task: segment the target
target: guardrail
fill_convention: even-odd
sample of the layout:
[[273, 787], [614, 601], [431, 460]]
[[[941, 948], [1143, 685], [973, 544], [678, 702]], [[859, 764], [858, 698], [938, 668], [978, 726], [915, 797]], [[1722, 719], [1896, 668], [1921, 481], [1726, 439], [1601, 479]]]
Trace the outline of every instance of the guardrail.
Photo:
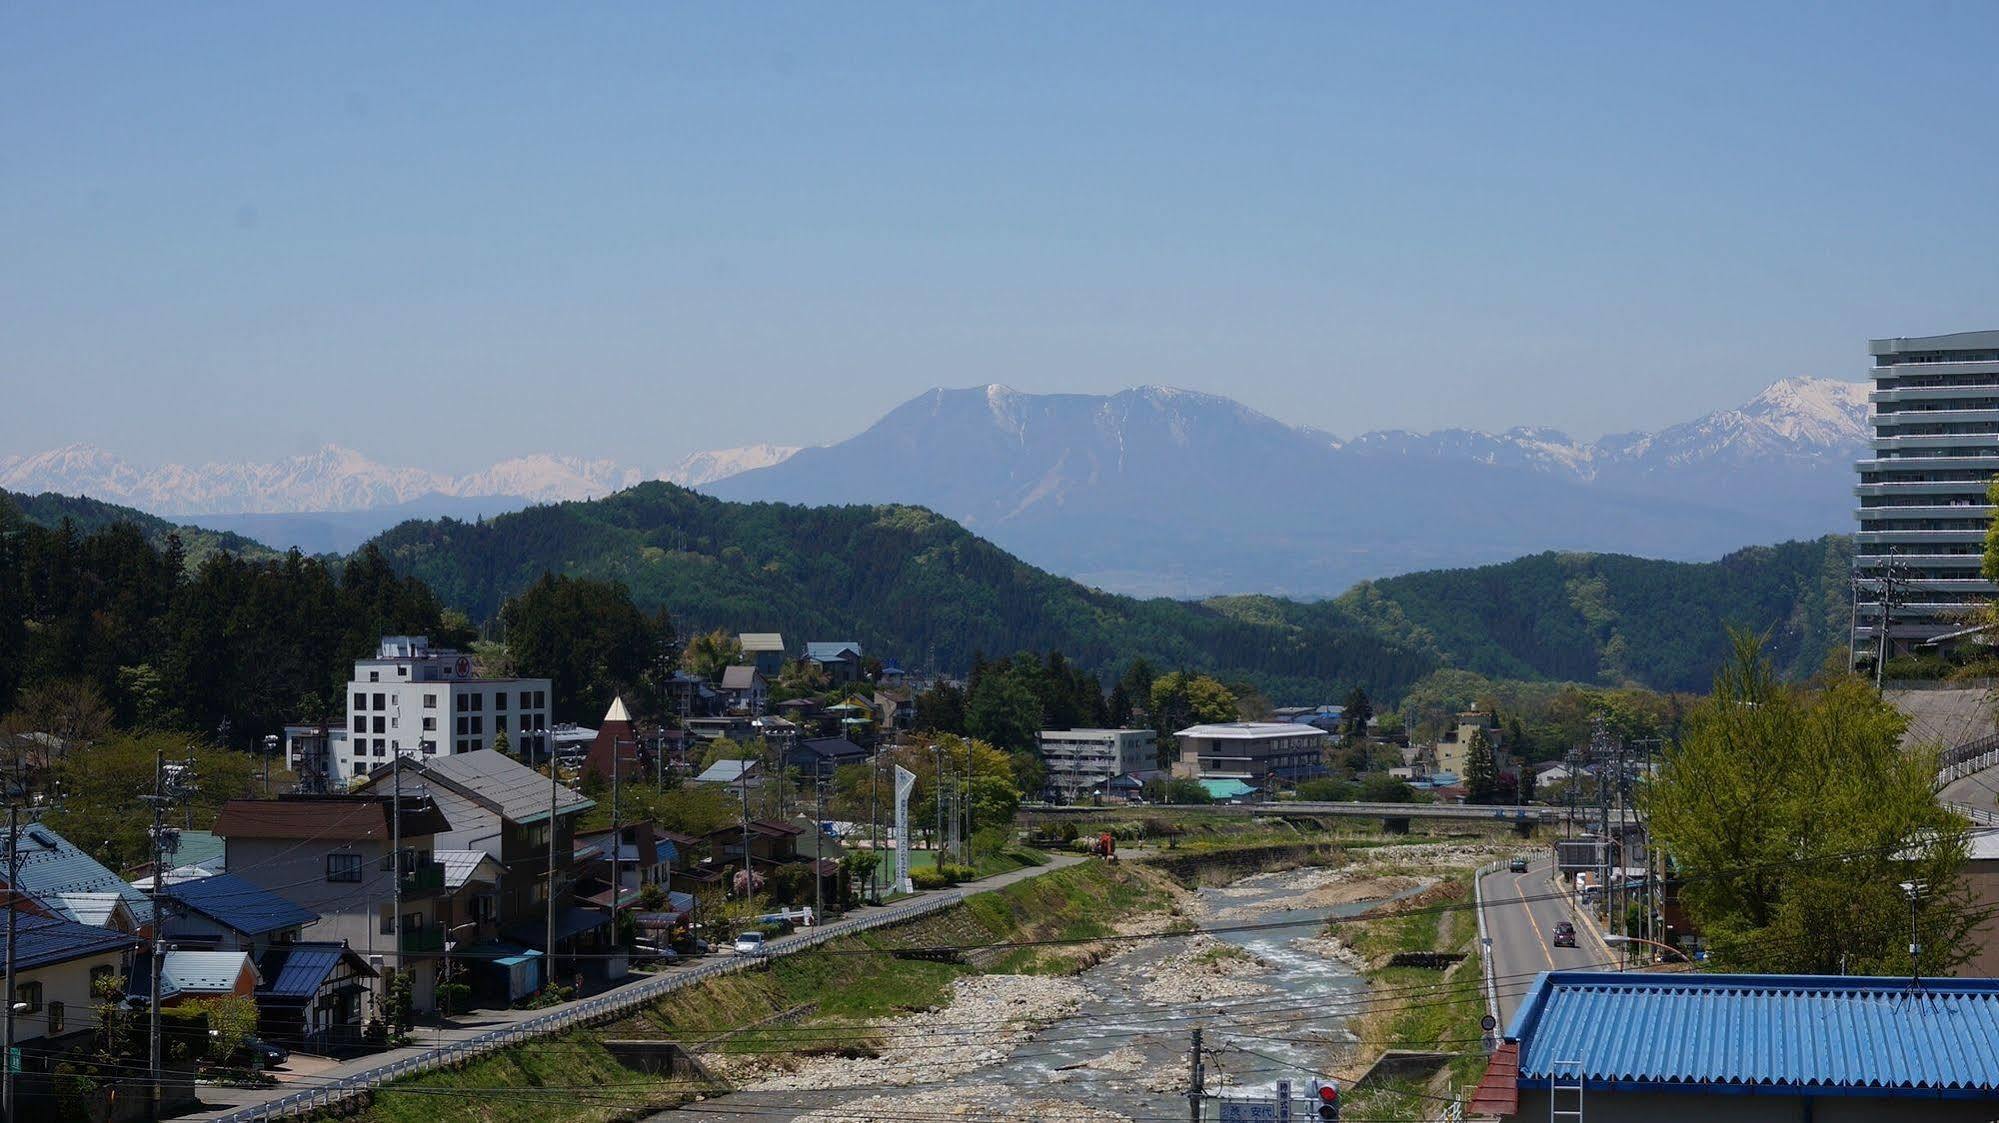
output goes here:
[[1937, 784], [1939, 788], [1973, 773], [1999, 765], [1999, 735], [1988, 735], [1945, 750], [1940, 754]]
[[427, 1052], [216, 1117], [214, 1123], [255, 1123], [305, 1114], [331, 1107], [396, 1079], [462, 1064], [531, 1039], [603, 1021], [683, 987], [754, 966], [759, 959], [802, 951], [840, 937], [907, 921], [961, 904], [965, 895], [955, 891], [892, 908], [874, 915], [825, 925], [770, 941], [766, 955], [734, 959], [670, 973], [571, 1004], [465, 1040], [443, 1045]]
[[1493, 961], [1493, 947], [1488, 932], [1482, 894], [1482, 879], [1489, 873], [1495, 872], [1505, 863], [1496, 860], [1479, 867], [1474, 875], [1475, 910], [1481, 951], [1481, 963], [1487, 1010], [1488, 1015], [1493, 1018], [1495, 1025], [1494, 1035], [1504, 1032], [1504, 1027], [1498, 1025], [1499, 1013], [1497, 1002], [1495, 969]]

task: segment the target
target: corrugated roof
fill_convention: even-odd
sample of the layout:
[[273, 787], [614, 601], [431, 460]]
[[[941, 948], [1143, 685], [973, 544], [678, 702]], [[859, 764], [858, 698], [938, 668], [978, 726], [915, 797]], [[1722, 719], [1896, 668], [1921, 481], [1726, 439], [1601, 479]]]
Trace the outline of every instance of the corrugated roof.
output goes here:
[[[52, 898], [62, 893], [115, 893], [125, 900], [136, 916], [148, 915], [140, 911], [150, 904], [146, 895], [54, 831], [40, 824], [21, 826], [18, 850], [18, 889], [54, 907]], [[7, 845], [7, 830], [0, 826], [0, 851]]]
[[434, 859], [443, 865], [445, 887], [454, 891], [462, 888], [474, 878], [481, 863], [490, 860], [490, 856], [483, 850], [436, 850], [433, 854]]
[[849, 656], [857, 658], [862, 654], [860, 645], [852, 641], [831, 641], [829, 642], [807, 642], [806, 647], [806, 658], [816, 661], [838, 661]]
[[[517, 823], [527, 824], [546, 820], [550, 814], [551, 786], [549, 777], [496, 750], [486, 749], [467, 753], [447, 755], [423, 762], [420, 773], [427, 777], [435, 777], [497, 805], [502, 815]], [[563, 785], [555, 785], [554, 798], [557, 815], [594, 808], [594, 801]]]
[[720, 685], [724, 690], [748, 690], [753, 689], [760, 675], [755, 666], [730, 666], [724, 669]]
[[194, 830], [181, 830], [178, 835], [175, 849], [170, 857], [176, 866], [195, 866], [217, 873], [225, 871], [225, 840], [210, 831]]
[[112, 925], [118, 906], [125, 901], [121, 894], [110, 892], [55, 893], [49, 902], [60, 914], [79, 923], [97, 927], [108, 927]]
[[1226, 778], [1224, 779], [1204, 779], [1199, 782], [1211, 798], [1222, 799], [1236, 798], [1253, 793], [1257, 790], [1240, 779]]
[[[287, 797], [275, 800], [234, 799], [225, 804], [217, 818], [214, 831], [225, 838], [234, 837], [315, 840], [339, 840], [390, 839], [392, 832], [386, 797], [366, 796]], [[400, 829], [405, 839], [450, 830], [450, 825], [432, 803], [412, 799], [406, 791]]]
[[758, 762], [754, 760], [725, 759], [717, 761], [695, 778], [698, 783], [733, 783], [743, 778], [744, 773], [756, 770]]
[[738, 639], [740, 647], [745, 653], [768, 652], [781, 652], [785, 649], [781, 633], [740, 633]]
[[84, 925], [63, 918], [39, 916], [20, 911], [14, 918], [16, 937], [16, 970], [24, 970], [122, 950], [140, 944], [136, 937], [113, 930]]
[[198, 951], [171, 950], [164, 955], [162, 968], [165, 981], [162, 997], [178, 994], [214, 994], [232, 992], [245, 966], [256, 972], [246, 952]]
[[1588, 1080], [1640, 1083], [1796, 1086], [1886, 1092], [1999, 1091], [1999, 979], [1937, 979], [1913, 990], [1907, 978], [1734, 975], [1663, 975], [1563, 972], [1542, 975], [1517, 1012], [1509, 1037], [1520, 1042], [1520, 1083], [1544, 1082], [1565, 1061], [1579, 1061]]
[[220, 874], [211, 877], [167, 886], [165, 895], [185, 908], [202, 914], [242, 934], [255, 936], [306, 925], [319, 919], [319, 915], [273, 892], [234, 875]]
[[316, 942], [272, 945], [261, 958], [259, 966], [264, 982], [258, 989], [258, 996], [301, 1000], [310, 1000], [344, 958], [359, 975], [374, 977], [377, 973], [358, 955], [342, 944]]

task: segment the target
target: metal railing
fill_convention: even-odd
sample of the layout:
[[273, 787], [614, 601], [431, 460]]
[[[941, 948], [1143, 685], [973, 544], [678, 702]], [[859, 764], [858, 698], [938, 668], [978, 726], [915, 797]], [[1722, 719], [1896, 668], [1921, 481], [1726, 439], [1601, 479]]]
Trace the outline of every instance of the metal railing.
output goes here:
[[1482, 881], [1485, 876], [1500, 869], [1506, 863], [1496, 860], [1480, 867], [1474, 874], [1475, 911], [1481, 954], [1481, 963], [1487, 1013], [1495, 1022], [1494, 1036], [1504, 1032], [1505, 1027], [1498, 1025], [1499, 1011], [1497, 1002], [1495, 969], [1493, 961], [1493, 945], [1488, 933], [1482, 893]]
[[954, 891], [891, 908], [870, 916], [832, 923], [772, 940], [764, 956], [738, 958], [673, 972], [587, 999], [460, 1041], [442, 1045], [426, 1052], [215, 1117], [214, 1123], [250, 1123], [307, 1114], [336, 1105], [367, 1091], [405, 1077], [460, 1065], [532, 1039], [600, 1022], [679, 989], [754, 966], [761, 959], [803, 951], [831, 940], [880, 927], [902, 923], [961, 904], [965, 895]]

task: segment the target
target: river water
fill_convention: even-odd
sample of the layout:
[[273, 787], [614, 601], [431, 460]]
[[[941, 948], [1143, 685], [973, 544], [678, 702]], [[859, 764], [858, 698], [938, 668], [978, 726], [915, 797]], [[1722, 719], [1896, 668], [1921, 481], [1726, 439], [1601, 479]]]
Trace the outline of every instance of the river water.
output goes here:
[[[1308, 910], [1290, 909], [1299, 882], [1324, 872], [1311, 869], [1254, 875], [1224, 888], [1201, 890], [1191, 913], [1205, 938], [1138, 939], [1073, 978], [1085, 992], [1075, 1012], [1042, 1025], [1002, 1059], [965, 1072], [938, 1075], [905, 1088], [858, 1087], [736, 1092], [653, 1117], [659, 1123], [701, 1120], [849, 1119], [1022, 1118], [1047, 1122], [1185, 1118], [1191, 1029], [1203, 1027], [1208, 1088], [1228, 1096], [1270, 1095], [1277, 1079], [1290, 1078], [1300, 1097], [1315, 1072], [1324, 1072], [1334, 1051], [1352, 1038], [1343, 1025], [1365, 985], [1350, 965], [1300, 941], [1319, 935], [1327, 918], [1364, 912], [1375, 900]], [[1191, 947], [1205, 947], [1210, 939], [1236, 946], [1264, 965], [1260, 971], [1244, 965], [1243, 981], [1210, 989], [1183, 971]]]

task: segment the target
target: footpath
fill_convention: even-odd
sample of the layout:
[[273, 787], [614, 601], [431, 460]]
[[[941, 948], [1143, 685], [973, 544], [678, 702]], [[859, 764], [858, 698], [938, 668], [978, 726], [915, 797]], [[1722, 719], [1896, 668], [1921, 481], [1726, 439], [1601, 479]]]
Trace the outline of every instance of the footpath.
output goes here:
[[[202, 1084], [197, 1088], [204, 1109], [176, 1118], [232, 1123], [279, 1119], [328, 1107], [395, 1079], [459, 1063], [539, 1037], [607, 1019], [677, 989], [754, 965], [747, 957], [713, 956], [645, 975], [636, 975], [586, 998], [543, 1009], [483, 1011], [416, 1029], [411, 1045], [338, 1063], [315, 1066], [299, 1057], [275, 1087], [252, 1088]], [[1053, 854], [1047, 864], [998, 874], [952, 889], [920, 892], [882, 906], [866, 906], [852, 910], [841, 919], [769, 941], [766, 956], [793, 954], [843, 936], [905, 922], [955, 906], [968, 897], [990, 892], [1091, 859], [1073, 854]]]

